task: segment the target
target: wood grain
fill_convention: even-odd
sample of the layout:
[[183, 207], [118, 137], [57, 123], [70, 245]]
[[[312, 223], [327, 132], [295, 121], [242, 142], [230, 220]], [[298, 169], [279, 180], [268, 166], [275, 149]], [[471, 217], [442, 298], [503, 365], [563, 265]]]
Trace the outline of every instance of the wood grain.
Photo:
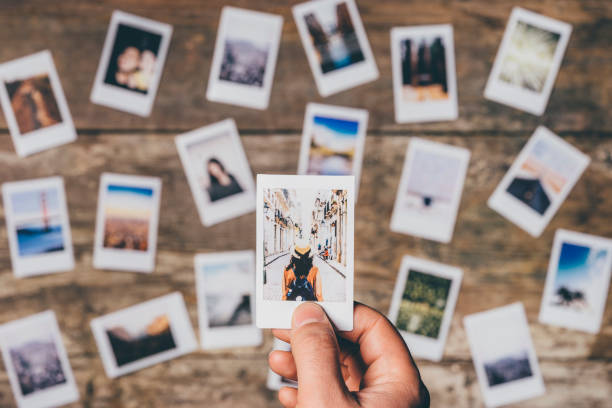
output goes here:
[[[297, 166], [299, 143], [305, 105], [310, 101], [367, 108], [370, 118], [356, 219], [355, 297], [386, 313], [402, 255], [408, 254], [459, 266], [465, 273], [442, 363], [417, 362], [432, 395], [432, 407], [480, 407], [482, 402], [462, 323], [464, 315], [519, 301], [524, 303], [547, 390], [546, 395], [528, 402], [528, 407], [605, 407], [612, 397], [612, 296], [608, 299], [601, 332], [595, 336], [543, 325], [536, 322], [555, 229], [564, 228], [612, 238], [612, 81], [612, 54], [608, 51], [612, 32], [612, 3], [604, 0], [529, 1], [357, 0], [381, 75], [378, 81], [323, 99], [318, 96], [287, 0], [235, 0], [231, 5], [282, 14], [285, 20], [270, 108], [263, 112], [208, 102], [204, 97], [222, 0], [79, 1], [3, 0], [0, 5], [0, 63], [44, 49], [51, 49], [79, 135], [78, 142], [21, 159], [15, 155], [4, 118], [0, 116], [0, 183], [59, 174], [65, 179], [77, 268], [67, 273], [17, 280], [12, 275], [3, 208], [0, 212], [0, 324], [50, 308], [56, 312], [81, 395], [78, 407], [279, 407], [275, 394], [265, 388], [267, 354], [273, 343], [269, 332], [262, 347], [195, 353], [111, 381], [106, 377], [88, 324], [94, 317], [177, 290], [184, 294], [192, 323], [197, 324], [193, 255], [200, 252], [249, 249], [255, 246], [254, 213], [208, 228], [202, 227], [173, 142], [175, 134], [230, 117], [236, 118], [253, 173], [295, 173]], [[545, 115], [537, 117], [485, 100], [482, 93], [510, 12], [516, 4], [570, 23], [574, 30]], [[536, 126], [546, 125], [593, 159], [562, 207], [539, 239], [535, 239], [488, 208], [485, 202]], [[458, 121], [399, 125], [394, 123], [388, 30], [395, 26], [452, 22], [454, 28], [460, 114]], [[468, 148], [472, 154], [453, 240], [446, 245], [389, 232], [389, 221], [409, 137], [421, 137]], [[142, 118], [91, 104], [89, 96], [111, 13], [115, 8], [172, 24], [175, 31], [151, 118]], [[163, 185], [156, 271], [151, 275], [93, 270], [92, 249], [99, 178], [104, 171], [162, 177]], [[5, 371], [0, 368], [0, 408], [15, 406]]]

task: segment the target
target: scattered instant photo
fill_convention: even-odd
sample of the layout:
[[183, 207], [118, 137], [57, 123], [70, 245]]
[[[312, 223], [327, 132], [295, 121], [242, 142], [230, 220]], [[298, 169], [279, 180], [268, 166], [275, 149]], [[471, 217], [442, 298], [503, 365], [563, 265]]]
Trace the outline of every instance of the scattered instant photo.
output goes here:
[[64, 405], [78, 401], [79, 393], [61, 336], [54, 311], [46, 311], [41, 313], [8, 323], [0, 326], [0, 347], [11, 387], [18, 407], [23, 408], [41, 408]]
[[293, 7], [293, 14], [319, 93], [324, 97], [378, 79], [379, 73], [357, 7], [354, 0], [319, 0], [299, 4]]
[[203, 349], [211, 349], [237, 347], [254, 346], [262, 343], [262, 331], [255, 326], [255, 255], [253, 251], [235, 251], [209, 254], [198, 254], [195, 258], [195, 271], [196, 275], [200, 337]]
[[197, 347], [197, 342], [182, 295], [178, 291], [167, 295], [96, 318], [91, 321], [91, 326], [104, 367], [106, 374], [110, 379], [133, 372], [195, 351]]
[[94, 84], [90, 98], [92, 103], [98, 104], [145, 117], [150, 115], [161, 76], [172, 33], [172, 26], [116, 10], [112, 14]]
[[488, 201], [488, 206], [535, 237], [540, 236], [542, 232], [563, 202], [589, 163], [590, 158], [543, 126], [539, 126], [536, 130], [498, 186]]
[[292, 312], [301, 301], [315, 301], [323, 307], [337, 328], [342, 331], [350, 331], [353, 327], [353, 294], [354, 272], [353, 265], [355, 176], [257, 175], [257, 201], [256, 310], [257, 328], [290, 328]]
[[533, 346], [525, 313], [522, 303], [515, 303], [506, 306], [466, 316], [464, 323], [477, 376], [486, 406], [495, 407], [525, 400], [544, 394], [545, 390], [536, 354]]
[[226, 6], [222, 10], [220, 26], [217, 36], [207, 91], [207, 99], [212, 101], [225, 103], [263, 110], [268, 107], [282, 29], [283, 19], [280, 15], [264, 13]]
[[400, 123], [445, 120], [455, 120], [458, 116], [458, 107], [453, 32], [452, 24], [439, 25], [404, 27], [396, 27], [391, 30], [391, 43], [395, 117], [396, 122]]
[[54, 147], [75, 141], [77, 135], [61, 84], [50, 52], [47, 50], [1, 64], [0, 69], [0, 100], [16, 151], [19, 156], [27, 156]]
[[571, 33], [572, 28], [569, 24], [540, 15], [515, 6], [512, 12], [484, 92], [486, 98], [539, 116], [544, 113], [550, 95]]
[[556, 232], [547, 275], [540, 311], [539, 320], [543, 323], [593, 333], [599, 332], [606, 303], [612, 266], [612, 240], [606, 238], [559, 229]]
[[6, 183], [2, 185], [2, 191], [11, 258], [14, 273], [17, 278], [71, 270], [74, 268], [74, 260], [70, 226], [64, 188], [63, 179], [59, 177], [46, 178]]
[[255, 186], [247, 158], [242, 146], [236, 125], [232, 118], [176, 136], [175, 140], [183, 167], [203, 225], [208, 226], [251, 212], [255, 209]]
[[298, 175], [355, 175], [356, 184], [355, 197], [358, 193], [360, 177], [368, 118], [368, 111], [359, 109], [309, 103], [306, 109], [298, 169]]
[[[267, 379], [267, 388], [273, 391], [277, 391], [284, 387], [288, 387], [297, 388], [297, 382], [287, 378], [280, 376], [270, 369], [269, 368]], [[274, 338], [273, 350], [290, 351], [291, 349], [290, 344], [278, 339], [279, 338]]]
[[408, 256], [403, 256], [389, 312], [389, 318], [396, 326], [415, 357], [425, 358], [434, 361], [441, 361], [446, 341], [461, 283], [463, 273], [461, 269], [454, 267]]
[[155, 265], [155, 261], [159, 214], [161, 190], [161, 179], [153, 177], [148, 177], [103, 173], [100, 181], [93, 260], [94, 267], [100, 269], [123, 270], [138, 272], [153, 272]]
[[467, 149], [429, 141], [423, 139], [413, 138], [410, 142], [406, 155], [393, 212], [390, 227], [392, 231], [411, 235], [446, 243], [451, 241], [456, 220], [469, 160], [471, 154]]

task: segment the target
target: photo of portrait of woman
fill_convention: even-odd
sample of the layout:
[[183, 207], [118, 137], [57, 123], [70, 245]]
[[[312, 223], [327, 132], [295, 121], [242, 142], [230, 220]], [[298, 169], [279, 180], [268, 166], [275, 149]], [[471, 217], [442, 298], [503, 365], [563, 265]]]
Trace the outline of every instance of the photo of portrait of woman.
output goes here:
[[210, 183], [206, 188], [211, 202], [213, 202], [244, 191], [234, 176], [230, 173], [226, 171], [225, 167], [220, 160], [214, 157], [211, 157], [206, 164], [206, 171], [207, 171]]

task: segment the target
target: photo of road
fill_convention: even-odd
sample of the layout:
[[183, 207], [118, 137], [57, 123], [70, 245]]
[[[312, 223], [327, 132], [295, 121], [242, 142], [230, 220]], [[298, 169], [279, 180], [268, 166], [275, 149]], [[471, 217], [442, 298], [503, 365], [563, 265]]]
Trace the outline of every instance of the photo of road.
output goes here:
[[276, 188], [264, 190], [264, 274], [263, 297], [267, 300], [296, 300], [289, 297], [284, 299], [294, 281], [299, 280], [300, 271], [292, 257], [299, 256], [308, 267], [304, 271], [315, 291], [317, 300], [343, 302], [346, 298], [347, 252], [347, 223], [348, 199], [346, 190], [290, 189]]

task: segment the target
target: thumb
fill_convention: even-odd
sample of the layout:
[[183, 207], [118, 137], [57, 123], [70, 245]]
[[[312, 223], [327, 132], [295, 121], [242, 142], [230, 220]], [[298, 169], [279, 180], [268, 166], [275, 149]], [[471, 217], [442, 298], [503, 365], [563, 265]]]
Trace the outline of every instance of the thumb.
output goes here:
[[297, 369], [298, 387], [298, 406], [312, 407], [335, 406], [340, 406], [347, 401], [349, 393], [344, 383], [339, 364], [339, 348], [333, 326], [322, 308], [315, 303], [307, 302], [298, 306], [293, 313], [291, 337], [291, 349]]

